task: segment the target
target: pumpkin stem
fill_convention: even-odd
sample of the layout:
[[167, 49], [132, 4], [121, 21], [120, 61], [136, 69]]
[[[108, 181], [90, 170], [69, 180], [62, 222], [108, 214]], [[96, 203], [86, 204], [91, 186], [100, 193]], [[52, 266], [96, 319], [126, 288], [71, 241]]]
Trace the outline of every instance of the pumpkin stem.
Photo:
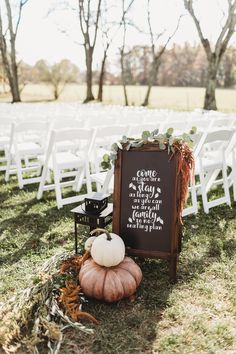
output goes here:
[[97, 232], [104, 233], [106, 234], [108, 242], [109, 241], [113, 240], [112, 239], [112, 238], [109, 232], [105, 229], [99, 228], [97, 228], [93, 230], [90, 232], [90, 235], [93, 235], [97, 233]]

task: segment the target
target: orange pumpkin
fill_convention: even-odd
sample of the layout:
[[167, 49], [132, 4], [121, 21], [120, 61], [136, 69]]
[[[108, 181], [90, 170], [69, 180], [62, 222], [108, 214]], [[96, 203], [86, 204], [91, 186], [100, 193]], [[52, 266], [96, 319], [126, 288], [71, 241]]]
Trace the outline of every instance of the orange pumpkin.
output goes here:
[[108, 302], [114, 302], [126, 297], [133, 295], [140, 283], [142, 278], [142, 274], [141, 270], [137, 264], [129, 257], [125, 257], [123, 261], [119, 264], [117, 266], [109, 267], [100, 266], [91, 258], [85, 261], [81, 268], [79, 275], [79, 279], [81, 287], [83, 291], [87, 296], [95, 298], [99, 300], [104, 300]]

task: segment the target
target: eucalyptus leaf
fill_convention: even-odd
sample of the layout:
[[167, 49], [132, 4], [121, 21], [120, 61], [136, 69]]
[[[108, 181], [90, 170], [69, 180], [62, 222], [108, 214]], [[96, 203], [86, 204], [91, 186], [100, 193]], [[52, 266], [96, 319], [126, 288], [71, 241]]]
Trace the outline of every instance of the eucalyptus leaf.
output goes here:
[[121, 143], [119, 142], [117, 142], [117, 145], [119, 149], [123, 150], [123, 147]]
[[113, 143], [111, 147], [111, 150], [114, 151], [118, 151], [118, 147], [117, 143]]
[[160, 150], [165, 150], [166, 147], [165, 144], [161, 143], [159, 145]]
[[111, 165], [110, 161], [108, 162], [102, 161], [101, 164], [102, 169], [106, 170], [111, 169]]
[[129, 151], [131, 147], [131, 143], [128, 143], [126, 147], [126, 150]]
[[121, 143], [125, 143], [124, 144], [128, 142], [128, 140], [127, 136], [123, 136], [121, 142]]
[[156, 130], [155, 128], [155, 130], [151, 132], [151, 136], [152, 138], [158, 135], [159, 131], [158, 127]]
[[142, 135], [142, 139], [146, 141], [146, 139], [147, 141], [150, 136], [151, 138], [151, 134], [150, 131], [143, 131]]
[[173, 136], [170, 136], [168, 142], [170, 146], [173, 145], [174, 140]]
[[167, 130], [167, 134], [170, 135], [172, 135], [174, 131], [174, 129], [172, 128], [168, 128]]
[[139, 148], [139, 147], [143, 146], [144, 143], [143, 140], [139, 140], [141, 141], [135, 141], [130, 145], [135, 148]]
[[110, 156], [107, 154], [106, 153], [103, 157], [103, 161], [105, 162], [109, 162], [110, 160]]
[[190, 131], [190, 134], [196, 134], [197, 130], [197, 127], [195, 126], [193, 126]]
[[192, 149], [194, 145], [193, 141], [189, 141], [191, 142], [188, 142], [188, 146]]
[[189, 135], [185, 133], [183, 135], [183, 140], [186, 142], [190, 142], [191, 140]]

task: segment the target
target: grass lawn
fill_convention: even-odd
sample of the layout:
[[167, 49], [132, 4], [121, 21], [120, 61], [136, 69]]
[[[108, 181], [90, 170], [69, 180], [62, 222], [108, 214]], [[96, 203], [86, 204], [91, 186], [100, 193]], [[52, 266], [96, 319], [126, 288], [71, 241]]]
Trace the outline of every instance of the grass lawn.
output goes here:
[[[204, 88], [180, 87], [160, 87], [156, 86], [152, 88], [150, 99], [150, 107], [157, 108], [180, 110], [188, 111], [197, 108], [202, 108], [204, 97]], [[26, 102], [43, 101], [53, 100], [52, 90], [50, 86], [44, 84], [40, 85], [27, 84], [22, 91], [22, 100]], [[231, 112], [236, 112], [236, 91], [233, 89], [216, 89], [216, 95], [218, 108], [220, 111]], [[82, 102], [85, 97], [85, 85], [67, 84], [60, 97], [59, 96], [59, 101], [71, 102], [72, 101], [80, 101]], [[109, 104], [124, 104], [124, 100], [122, 86], [110, 86], [106, 85], [104, 88], [104, 103]], [[144, 99], [146, 90], [146, 86], [128, 86], [129, 103], [133, 105], [141, 105]], [[9, 94], [5, 95], [0, 95], [0, 103], [12, 100]], [[94, 94], [97, 95], [97, 86], [94, 86]]]
[[[90, 335], [74, 329], [66, 330], [60, 354], [78, 353], [124, 354], [133, 353], [179, 353], [183, 354], [198, 353], [236, 353], [236, 208], [224, 205], [215, 208], [207, 215], [201, 211], [198, 215], [185, 218], [184, 223], [183, 249], [180, 257], [178, 273], [179, 281], [174, 285], [169, 283], [167, 273], [167, 264], [163, 261], [155, 260], [137, 261], [142, 269], [144, 277], [134, 302], [123, 300], [114, 304], [107, 304], [97, 301], [91, 300], [83, 307], [100, 321], [99, 325], [88, 325], [96, 331]], [[18, 190], [16, 178], [6, 185], [1, 172], [0, 179], [0, 236], [1, 248], [0, 261], [1, 265], [0, 302], [27, 285], [27, 277], [34, 274], [37, 266], [62, 249], [73, 251], [73, 218], [70, 212], [71, 205], [57, 211], [54, 192], [48, 192], [42, 201], [36, 201], [37, 186], [28, 186], [23, 190]], [[80, 227], [80, 235], [86, 235], [87, 231], [86, 227]], [[46, 348], [41, 353], [48, 353]], [[81, 242], [86, 238], [81, 236]]]

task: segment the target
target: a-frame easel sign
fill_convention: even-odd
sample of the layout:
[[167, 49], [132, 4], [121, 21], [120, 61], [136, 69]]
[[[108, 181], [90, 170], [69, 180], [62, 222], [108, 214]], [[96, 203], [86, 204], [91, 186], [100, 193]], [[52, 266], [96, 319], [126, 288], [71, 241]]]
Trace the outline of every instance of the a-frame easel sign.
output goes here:
[[181, 219], [180, 214], [181, 202], [180, 204], [181, 194], [180, 153], [170, 155], [167, 150], [160, 150], [158, 145], [154, 143], [148, 143], [141, 147], [135, 148], [118, 150], [115, 165], [115, 172], [113, 204], [113, 231], [122, 237], [126, 246], [127, 253], [131, 255], [140, 256], [150, 258], [161, 258], [169, 260], [170, 268], [170, 277], [172, 281], [176, 281], [176, 275], [178, 256], [181, 245]]

